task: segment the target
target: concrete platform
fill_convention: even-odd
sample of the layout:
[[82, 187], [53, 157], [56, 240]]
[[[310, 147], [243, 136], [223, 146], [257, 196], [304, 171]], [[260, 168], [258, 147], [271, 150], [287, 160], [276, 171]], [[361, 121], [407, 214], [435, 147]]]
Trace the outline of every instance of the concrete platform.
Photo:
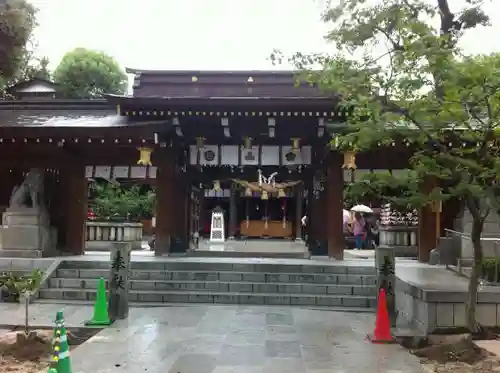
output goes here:
[[[364, 373], [424, 373], [418, 359], [398, 345], [374, 345], [365, 340], [366, 334], [374, 328], [374, 315], [310, 310], [291, 307], [269, 307], [197, 305], [189, 307], [131, 308], [128, 320], [120, 321], [99, 333], [71, 353], [73, 371], [81, 373], [135, 373], [139, 372], [158, 373]], [[32, 326], [50, 326], [60, 305], [43, 304], [31, 306]], [[67, 325], [81, 326], [92, 313], [92, 307], [78, 306], [62, 306]], [[0, 304], [0, 324], [6, 322], [23, 323], [23, 314], [19, 306]]]
[[[465, 313], [465, 306], [468, 296], [468, 279], [460, 276], [456, 273], [441, 266], [420, 265], [404, 266], [396, 266], [396, 306], [399, 312], [398, 318], [401, 323], [415, 323], [418, 328], [430, 333], [439, 329], [462, 328], [466, 326]], [[494, 286], [479, 286], [476, 314], [477, 320], [482, 326], [500, 326], [500, 287]]]
[[303, 241], [274, 240], [270, 239], [259, 239], [253, 240], [249, 239], [247, 240], [228, 240], [223, 243], [212, 243], [208, 241], [200, 242], [199, 248], [188, 251], [188, 256], [207, 257], [224, 257], [247, 258], [255, 257], [256, 258], [296, 258], [300, 259], [309, 258], [309, 250]]

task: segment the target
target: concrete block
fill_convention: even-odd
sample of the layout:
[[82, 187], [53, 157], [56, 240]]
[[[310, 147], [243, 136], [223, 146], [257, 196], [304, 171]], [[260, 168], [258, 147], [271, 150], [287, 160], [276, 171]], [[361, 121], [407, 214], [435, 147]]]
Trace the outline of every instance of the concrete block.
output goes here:
[[228, 270], [236, 272], [266, 272], [261, 270], [260, 270], [258, 265], [256, 266], [252, 264], [238, 263], [232, 263], [230, 267], [231, 268], [225, 268], [225, 270]]
[[40, 298], [43, 299], [63, 299], [63, 291], [60, 289], [41, 289], [39, 293]]
[[213, 303], [226, 304], [238, 304], [239, 299], [238, 295], [232, 294], [212, 294], [213, 299]]
[[313, 281], [308, 281], [308, 282], [320, 284], [335, 285], [339, 283], [339, 276], [345, 276], [343, 275], [315, 275], [312, 280]]
[[324, 296], [317, 296], [316, 299], [316, 305], [321, 306], [327, 306], [338, 307], [342, 306], [342, 300], [340, 297]]
[[278, 293], [283, 294], [300, 294], [302, 291], [302, 285], [300, 284], [285, 284], [281, 285], [278, 285]]
[[70, 290], [64, 289], [62, 299], [69, 300], [87, 300], [87, 292], [86, 292], [79, 290]]
[[484, 326], [488, 327], [497, 326], [497, 304], [482, 304], [480, 303], [476, 305], [476, 319], [478, 323]]
[[[218, 282], [209, 282], [201, 284], [204, 285], [204, 290], [206, 290], [218, 292], [223, 292], [234, 291], [229, 289], [231, 289], [231, 287], [232, 283]], [[251, 288], [251, 284], [249, 284], [250, 286]]]
[[[218, 274], [218, 278], [219, 281], [228, 282], [238, 282], [242, 281], [242, 274], [240, 273], [223, 272], [219, 272]], [[216, 280], [213, 281], [216, 281], [217, 279]]]
[[193, 272], [194, 274], [194, 280], [197, 281], [217, 281], [219, 278], [219, 274], [216, 272]]
[[266, 274], [262, 273], [243, 273], [241, 274], [243, 282], [244, 281], [253, 282], [265, 282], [266, 280]]
[[194, 281], [196, 278], [196, 273], [194, 272], [172, 272], [171, 275], [172, 280], [179, 281]]
[[80, 269], [79, 272], [79, 277], [85, 279], [98, 279], [101, 277], [107, 278], [109, 273], [105, 271], [90, 269]]
[[437, 306], [437, 321], [436, 326], [439, 327], [450, 327], [454, 326], [454, 315], [453, 304], [451, 303], [438, 303]]
[[241, 304], [256, 304], [261, 305], [265, 304], [265, 297], [264, 295], [256, 294], [242, 294], [238, 295], [238, 303]]
[[303, 284], [300, 292], [306, 294], [326, 294], [327, 292], [327, 286], [325, 285], [307, 284]]
[[132, 262], [132, 269], [138, 271], [153, 271], [151, 270], [158, 271], [165, 271], [165, 263], [159, 262], [151, 262], [147, 261], [149, 262]]
[[172, 278], [172, 274], [171, 272], [161, 271], [152, 271], [148, 272], [144, 271], [132, 271], [132, 279], [143, 280], [148, 280], [146, 279], [155, 280], [170, 280], [174, 278]]
[[64, 278], [60, 279], [51, 279], [49, 284], [53, 285], [52, 280], [56, 280], [58, 282], [52, 287], [64, 288], [83, 289], [87, 288], [86, 285], [86, 280], [75, 278]]
[[283, 282], [285, 283], [294, 282], [298, 282], [299, 280], [298, 281], [299, 276], [298, 275], [278, 274], [267, 274], [266, 277], [266, 281], [269, 282], [279, 283]]
[[362, 285], [363, 283], [363, 278], [362, 276], [348, 275], [339, 275], [337, 278], [338, 284], [351, 285]]
[[312, 265], [304, 265], [300, 266], [300, 272], [305, 273], [324, 273], [324, 267], [326, 266], [318, 265], [314, 265], [310, 264]]
[[185, 293], [164, 293], [163, 296], [163, 302], [180, 303], [188, 303], [189, 299], [189, 294]]
[[212, 303], [213, 300], [212, 299], [211, 295], [207, 293], [198, 293], [194, 294], [190, 294], [189, 297], [189, 302], [196, 303]]
[[56, 275], [57, 277], [66, 278], [77, 278], [81, 275], [80, 274], [78, 269], [59, 269], [56, 271]]
[[253, 284], [253, 289], [254, 293], [277, 293], [278, 291], [278, 285], [276, 284], [262, 283], [258, 283], [260, 284]]
[[157, 287], [154, 285], [156, 285], [154, 281], [148, 280], [143, 281], [137, 280], [132, 280], [130, 284], [130, 288], [133, 290], [153, 290]]
[[327, 287], [326, 285], [327, 294], [344, 295], [353, 295], [353, 287], [348, 285], [328, 285]]
[[238, 283], [234, 282], [236, 283], [230, 283], [229, 286], [229, 291], [232, 292], [251, 292], [253, 291], [253, 287], [252, 283]]
[[[179, 283], [164, 282], [160, 281], [156, 281], [155, 280], [154, 285], [155, 290], [173, 290], [181, 288]], [[132, 281], [132, 285], [134, 282], [136, 281]]]
[[324, 273], [341, 274], [346, 274], [348, 273], [348, 269], [347, 266], [339, 265], [328, 265], [330, 266], [325, 266], [323, 267], [323, 271]]
[[290, 304], [293, 305], [316, 305], [316, 297], [314, 296], [310, 296], [304, 295], [302, 296], [294, 296], [290, 297]]
[[372, 296], [376, 296], [377, 294], [377, 288], [373, 286], [367, 286], [364, 285], [360, 286], [352, 286], [351, 289], [353, 295], [367, 296], [371, 297]]
[[342, 296], [341, 301], [342, 306], [349, 307], [356, 307], [365, 308], [369, 307], [369, 305], [368, 298], [364, 297], [343, 297]]
[[281, 296], [270, 296], [266, 297], [265, 302], [265, 304], [270, 305], [290, 305], [291, 300], [290, 298], [292, 297], [288, 296], [283, 296], [279, 295]]
[[453, 305], [454, 319], [454, 326], [459, 327], [465, 327], [466, 325], [466, 305], [463, 303], [457, 304], [459, 303], [454, 303]]
[[138, 301], [143, 302], [155, 302], [159, 303], [163, 302], [163, 294], [160, 292], [155, 293], [153, 292], [138, 292]]
[[365, 266], [356, 267], [352, 266], [347, 266], [347, 274], [352, 275], [353, 275], [376, 276], [376, 272], [375, 265], [373, 267]]

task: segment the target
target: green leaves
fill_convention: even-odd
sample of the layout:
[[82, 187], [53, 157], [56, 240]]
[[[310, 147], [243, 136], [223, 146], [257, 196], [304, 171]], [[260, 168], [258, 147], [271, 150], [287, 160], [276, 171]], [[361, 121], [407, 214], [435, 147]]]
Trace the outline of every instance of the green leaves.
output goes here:
[[155, 200], [155, 194], [154, 190], [143, 190], [140, 186], [136, 185], [128, 187], [123, 187], [118, 184], [104, 183], [96, 183], [93, 184], [93, 193], [94, 197], [90, 204], [92, 207], [98, 219], [102, 220], [115, 219], [122, 219], [136, 221], [143, 219], [150, 219], [153, 215]]
[[[486, 201], [491, 206], [499, 206], [500, 148], [500, 55], [465, 56], [456, 44], [466, 30], [476, 26], [488, 24], [488, 18], [481, 8], [483, 1], [470, 0], [464, 8], [450, 9], [447, 0], [429, 2], [422, 0], [394, 0], [383, 3], [360, 0], [344, 0], [326, 12], [323, 19], [332, 27], [326, 38], [336, 46], [336, 54], [307, 56], [299, 53], [291, 57], [291, 61], [301, 70], [300, 79], [316, 84], [328, 94], [335, 95], [349, 115], [342, 132], [336, 134], [331, 145], [340, 150], [368, 150], [392, 144], [409, 146], [415, 152], [410, 162], [417, 178], [397, 190], [389, 190], [397, 181], [370, 176], [370, 180], [362, 180], [348, 187], [345, 198], [362, 198], [385, 195], [403, 205], [414, 206], [454, 197], [470, 201]], [[438, 181], [440, 187], [424, 195], [417, 186], [430, 177]], [[440, 24], [437, 28], [429, 20], [439, 16]]]
[[23, 55], [24, 50], [29, 40], [36, 25], [36, 9], [30, 3], [25, 0], [7, 0], [5, 6], [0, 9], [0, 76], [7, 80], [14, 78], [18, 68], [19, 62]]
[[77, 48], [65, 54], [54, 73], [54, 80], [59, 86], [60, 93], [65, 97], [70, 98], [96, 98], [101, 97], [105, 94], [124, 94], [127, 88], [127, 77], [125, 73], [114, 58], [104, 53], [82, 48]]

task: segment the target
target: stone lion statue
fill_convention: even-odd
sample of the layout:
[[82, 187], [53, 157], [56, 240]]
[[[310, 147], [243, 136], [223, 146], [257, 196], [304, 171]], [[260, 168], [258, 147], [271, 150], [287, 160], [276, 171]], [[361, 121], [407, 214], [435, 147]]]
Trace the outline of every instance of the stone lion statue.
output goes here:
[[[43, 170], [33, 168], [26, 174], [25, 178], [21, 184], [14, 187], [10, 199], [10, 208], [23, 207], [42, 208], [44, 207], [43, 196]], [[29, 198], [31, 201], [31, 207], [28, 203]]]

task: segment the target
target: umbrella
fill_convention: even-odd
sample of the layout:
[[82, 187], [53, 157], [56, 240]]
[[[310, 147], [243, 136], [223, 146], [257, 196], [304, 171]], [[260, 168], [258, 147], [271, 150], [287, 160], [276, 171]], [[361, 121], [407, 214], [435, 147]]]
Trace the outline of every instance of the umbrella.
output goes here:
[[357, 205], [353, 207], [352, 206], [351, 211], [355, 212], [366, 213], [373, 213], [373, 210], [369, 207], [365, 205]]

